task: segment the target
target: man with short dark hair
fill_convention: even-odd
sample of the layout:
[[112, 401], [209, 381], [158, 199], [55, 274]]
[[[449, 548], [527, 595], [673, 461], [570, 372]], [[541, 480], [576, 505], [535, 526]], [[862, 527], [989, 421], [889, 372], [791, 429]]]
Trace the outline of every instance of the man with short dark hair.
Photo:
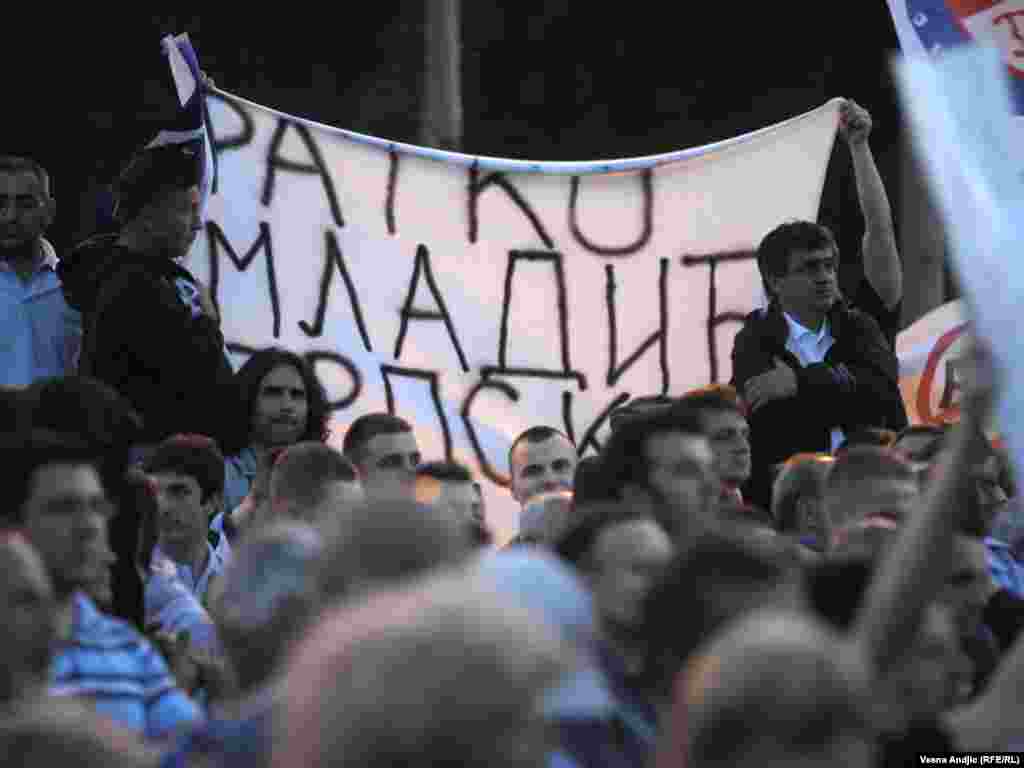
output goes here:
[[405, 419], [385, 413], [370, 413], [357, 418], [349, 427], [343, 440], [343, 453], [357, 466], [364, 489], [368, 498], [412, 498], [414, 491], [415, 471], [422, 457], [412, 426]]
[[920, 497], [920, 489], [912, 466], [893, 450], [868, 446], [857, 446], [846, 451], [835, 460], [829, 472], [825, 492], [825, 518], [833, 529], [874, 517], [878, 517], [900, 522], [907, 518]]
[[616, 502], [599, 502], [581, 511], [581, 520], [562, 537], [555, 547], [559, 555], [577, 567], [590, 582], [598, 609], [612, 644], [631, 651], [628, 633], [638, 625], [643, 599], [673, 554], [673, 543], [654, 507]]
[[831, 527], [824, 510], [824, 501], [827, 479], [834, 460], [829, 454], [797, 454], [784, 464], [773, 486], [771, 514], [778, 532], [796, 539], [803, 545], [817, 552], [826, 552], [831, 536]]
[[222, 443], [234, 433], [236, 419], [232, 369], [226, 356], [219, 315], [208, 291], [182, 265], [201, 227], [199, 180], [202, 147], [194, 143], [161, 147], [138, 153], [118, 181], [118, 218], [122, 229], [113, 235], [100, 235], [80, 245], [58, 268], [67, 302], [83, 313], [84, 332], [79, 373], [99, 379], [125, 396], [144, 419], [143, 443], [150, 447], [176, 433], [206, 434]]
[[455, 565], [465, 561], [476, 551], [475, 545], [465, 534], [465, 530], [448, 517], [435, 514], [431, 508], [411, 500], [391, 498], [363, 503], [324, 527], [324, 554], [318, 580], [326, 602], [347, 599], [374, 589], [411, 580], [437, 568]]
[[677, 403], [671, 407], [629, 420], [616, 430], [605, 445], [601, 455], [600, 491], [595, 490], [595, 497], [624, 501], [628, 504], [653, 503], [659, 510], [678, 547], [685, 549], [695, 537], [714, 524], [717, 507], [718, 485], [712, 468], [713, 454], [703, 433], [699, 413], [684, 403]]
[[576, 567], [591, 589], [601, 638], [598, 657], [602, 669], [608, 678], [625, 726], [621, 746], [624, 755], [630, 758], [625, 764], [642, 765], [647, 754], [654, 748], [655, 707], [641, 681], [648, 642], [644, 629], [643, 607], [648, 595], [669, 565], [675, 552], [673, 541], [653, 505], [600, 502], [581, 510], [581, 521], [563, 537], [556, 547], [558, 554]]
[[200, 718], [196, 706], [176, 687], [161, 656], [127, 623], [102, 614], [80, 589], [95, 580], [105, 546], [106, 524], [110, 509], [95, 462], [87, 447], [69, 438], [35, 431], [27, 438], [9, 438], [0, 449], [7, 477], [3, 487], [6, 508], [39, 554], [48, 570], [57, 603], [57, 637], [61, 641], [50, 669], [51, 694], [91, 698], [98, 712], [151, 738], [166, 738], [179, 726]]
[[65, 301], [57, 274], [58, 260], [54, 248], [44, 235], [54, 221], [56, 202], [51, 193], [49, 173], [37, 163], [27, 158], [0, 156], [0, 302], [5, 318], [3, 353], [0, 357], [0, 386], [25, 386], [42, 377], [60, 376], [74, 372], [81, 341], [81, 315]]
[[679, 677], [669, 728], [664, 729], [664, 766], [692, 766], [696, 768], [723, 768], [753, 762], [764, 765], [813, 767], [873, 765], [875, 747], [868, 672], [859, 658], [841, 651], [842, 637], [819, 621], [794, 611], [763, 610], [744, 616], [713, 637]]
[[313, 623], [321, 606], [316, 571], [323, 544], [319, 531], [309, 525], [293, 520], [274, 522], [244, 537], [227, 572], [223, 598], [213, 612], [217, 628], [233, 670], [236, 693], [212, 705], [210, 719], [180, 741], [171, 765], [205, 764], [206, 758], [221, 766], [227, 754], [247, 765], [265, 763], [273, 745], [272, 723], [282, 688], [274, 684], [295, 642], [302, 638]]
[[176, 435], [161, 443], [145, 465], [145, 470], [155, 485], [158, 510], [157, 515], [159, 538], [152, 557], [155, 562], [171, 561], [180, 581], [207, 607], [212, 597], [217, 594], [229, 557], [223, 538], [219, 539], [216, 548], [210, 541], [209, 522], [215, 511], [220, 507], [223, 490], [223, 457], [211, 439], [195, 435]]
[[565, 434], [551, 427], [539, 425], [525, 430], [511, 444], [508, 456], [510, 476], [510, 490], [513, 497], [522, 507], [535, 495], [562, 489], [572, 490], [572, 483], [578, 459], [576, 448]]
[[682, 397], [681, 401], [688, 404], [697, 411], [714, 457], [713, 468], [722, 486], [722, 502], [742, 506], [744, 502], [741, 489], [750, 478], [751, 466], [749, 430], [745, 411], [734, 388], [724, 385], [715, 384], [691, 391]]
[[565, 535], [575, 522], [575, 507], [573, 493], [565, 490], [544, 493], [534, 497], [525, 505], [520, 516], [518, 534], [514, 540], [514, 544], [528, 544], [551, 548]]
[[118, 514], [111, 519], [108, 528], [111, 548], [117, 558], [109, 572], [113, 599], [109, 613], [132, 623], [137, 629], [144, 630], [144, 587], [134, 559], [138, 541], [139, 507], [122, 495], [126, 492], [125, 473], [130, 464], [130, 450], [138, 440], [142, 427], [141, 419], [125, 398], [104, 383], [91, 378], [74, 375], [36, 380], [24, 393], [29, 401], [24, 407], [33, 427], [75, 435], [89, 443], [95, 455], [101, 458], [100, 469], [102, 481], [109, 495], [118, 505]]
[[337, 450], [321, 442], [307, 441], [286, 448], [274, 464], [270, 475], [269, 500], [273, 518], [289, 518], [313, 524], [329, 516], [341, 514], [343, 510], [364, 501], [365, 495], [354, 465]]
[[467, 531], [473, 541], [481, 541], [485, 538], [490, 539], [483, 523], [477, 513], [478, 495], [470, 471], [464, 466], [455, 462], [444, 462], [438, 461], [422, 464], [416, 469], [415, 497], [418, 502], [432, 507]]
[[411, 765], [504, 768], [531, 768], [547, 764], [545, 755], [553, 746], [540, 715], [544, 696], [566, 671], [564, 648], [528, 609], [496, 594], [493, 584], [460, 573], [440, 576], [400, 590], [386, 589], [363, 600], [330, 608], [290, 660], [284, 692], [286, 700], [275, 723], [272, 765], [308, 768], [358, 768]]
[[894, 352], [894, 338], [899, 326], [899, 308], [902, 295], [902, 276], [889, 202], [867, 141], [873, 124], [868, 112], [852, 101], [842, 102], [839, 128], [850, 149], [865, 228], [862, 244], [864, 275], [850, 305], [839, 293], [838, 276], [840, 256], [832, 231], [812, 221], [795, 221], [782, 224], [764, 237], [757, 250], [758, 265], [769, 305], [748, 315], [734, 342], [732, 382], [749, 406], [753, 465], [750, 500], [765, 509], [770, 503], [771, 467], [798, 452], [833, 452], [851, 432], [866, 426], [900, 431], [908, 423], [898, 383], [898, 365]]
[[643, 605], [643, 633], [647, 640], [639, 683], [658, 703], [666, 704], [671, 700], [672, 684], [687, 661], [706, 639], [731, 621], [753, 609], [767, 607], [792, 607], [797, 604], [799, 582], [794, 576], [798, 571], [787, 557], [785, 548], [748, 536], [709, 532], [698, 539], [690, 551], [675, 558], [650, 591]]
[[736, 337], [733, 350], [733, 383], [750, 406], [751, 444], [753, 461], [752, 502], [766, 507], [770, 496], [770, 467], [798, 452], [833, 452], [847, 435], [862, 427], [904, 428], [906, 416], [897, 382], [898, 362], [872, 316], [848, 305], [837, 290], [838, 249], [829, 229], [809, 221], [783, 224], [764, 237], [758, 251], [758, 265], [769, 292], [769, 307], [751, 312]]

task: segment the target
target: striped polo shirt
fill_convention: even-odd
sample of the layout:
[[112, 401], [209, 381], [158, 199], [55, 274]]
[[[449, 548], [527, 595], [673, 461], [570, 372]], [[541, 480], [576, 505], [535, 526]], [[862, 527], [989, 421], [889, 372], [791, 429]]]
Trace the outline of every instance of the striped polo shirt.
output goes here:
[[73, 613], [71, 638], [57, 647], [50, 671], [50, 694], [90, 698], [97, 712], [152, 739], [159, 739], [173, 734], [178, 728], [200, 720], [202, 715], [195, 703], [178, 688], [159, 652], [132, 627], [124, 621], [105, 615], [81, 592], [73, 596]]

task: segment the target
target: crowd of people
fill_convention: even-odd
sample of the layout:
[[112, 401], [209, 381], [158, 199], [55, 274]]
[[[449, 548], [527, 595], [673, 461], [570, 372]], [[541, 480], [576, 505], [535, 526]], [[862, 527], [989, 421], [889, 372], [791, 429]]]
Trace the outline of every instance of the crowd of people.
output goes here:
[[199, 230], [199, 150], [189, 143], [139, 151], [118, 178], [114, 227], [59, 255], [44, 237], [57, 211], [47, 171], [27, 157], [0, 157], [0, 297], [8, 319], [0, 351], [4, 523], [1, 541], [0, 753], [10, 765], [213, 766], [435, 765], [584, 768], [762, 765], [906, 765], [922, 754], [1024, 749], [1019, 713], [1024, 687], [1024, 540], [1010, 458], [987, 431], [1000, 392], [983, 343], [964, 361], [960, 423], [949, 426], [908, 426], [898, 387], [894, 346], [903, 287], [889, 204], [869, 148], [870, 115], [853, 101], [844, 103], [840, 129], [850, 149], [864, 218], [864, 276], [850, 301], [838, 289], [839, 252], [829, 229], [808, 221], [780, 223], [758, 246], [758, 264], [770, 302], [749, 315], [734, 342], [732, 382], [636, 398], [611, 413], [610, 434], [599, 454], [582, 458], [568, 436], [550, 425], [531, 426], [510, 444], [508, 490], [521, 507], [519, 532], [509, 543], [494, 541], [479, 483], [469, 467], [421, 454], [414, 424], [393, 413], [368, 413], [330, 441], [327, 394], [305, 358], [288, 349], [264, 348], [233, 371], [211, 293], [181, 265]]

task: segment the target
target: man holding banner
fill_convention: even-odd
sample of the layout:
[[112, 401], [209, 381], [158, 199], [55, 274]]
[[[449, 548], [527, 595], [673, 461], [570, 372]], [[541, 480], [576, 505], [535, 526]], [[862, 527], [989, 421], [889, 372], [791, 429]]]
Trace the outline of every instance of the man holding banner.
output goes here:
[[97, 237], [81, 245], [60, 267], [65, 296], [86, 318], [78, 373], [101, 380], [123, 394], [144, 418], [143, 443], [152, 445], [178, 432], [202, 434], [222, 441], [234, 426], [232, 370], [225, 355], [217, 311], [204, 290], [178, 261], [186, 255], [199, 229], [199, 189], [196, 157], [199, 150], [193, 145], [172, 145], [146, 150], [138, 155], [120, 179], [118, 213], [122, 228], [119, 233]]
[[838, 294], [837, 271], [838, 251], [830, 230], [813, 222], [797, 222], [782, 224], [765, 237], [758, 248], [758, 265], [770, 298], [769, 307], [751, 312], [735, 340], [733, 351], [733, 384], [743, 392], [750, 409], [752, 470], [750, 501], [767, 509], [771, 491], [771, 467], [798, 452], [832, 452], [842, 442], [844, 434], [856, 428], [873, 426], [899, 430], [907, 424], [898, 384], [898, 361], [877, 323], [869, 314], [852, 307]]
[[[797, 221], [781, 225], [763, 238], [756, 257], [770, 306], [749, 314], [733, 345], [733, 382], [750, 406], [752, 472], [748, 494], [751, 502], [767, 510], [771, 497], [771, 467], [800, 452], [831, 452], [851, 429], [870, 425], [899, 430], [908, 423], [898, 387], [898, 364], [893, 350], [902, 296], [902, 277], [889, 202], [867, 140], [873, 126], [868, 112], [849, 99], [840, 106], [840, 130], [850, 149], [865, 228], [862, 246], [864, 274], [850, 306], [840, 294], [838, 283], [839, 252], [831, 231], [817, 223]], [[839, 330], [850, 336], [840, 343]]]

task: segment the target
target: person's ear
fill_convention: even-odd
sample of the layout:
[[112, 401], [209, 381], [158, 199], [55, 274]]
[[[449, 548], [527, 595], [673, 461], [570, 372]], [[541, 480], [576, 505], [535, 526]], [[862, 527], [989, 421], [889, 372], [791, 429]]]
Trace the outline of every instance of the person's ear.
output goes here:
[[764, 278], [770, 290], [770, 292], [773, 296], [777, 296], [779, 292], [779, 287], [782, 281], [782, 276], [777, 276], [769, 275]]

